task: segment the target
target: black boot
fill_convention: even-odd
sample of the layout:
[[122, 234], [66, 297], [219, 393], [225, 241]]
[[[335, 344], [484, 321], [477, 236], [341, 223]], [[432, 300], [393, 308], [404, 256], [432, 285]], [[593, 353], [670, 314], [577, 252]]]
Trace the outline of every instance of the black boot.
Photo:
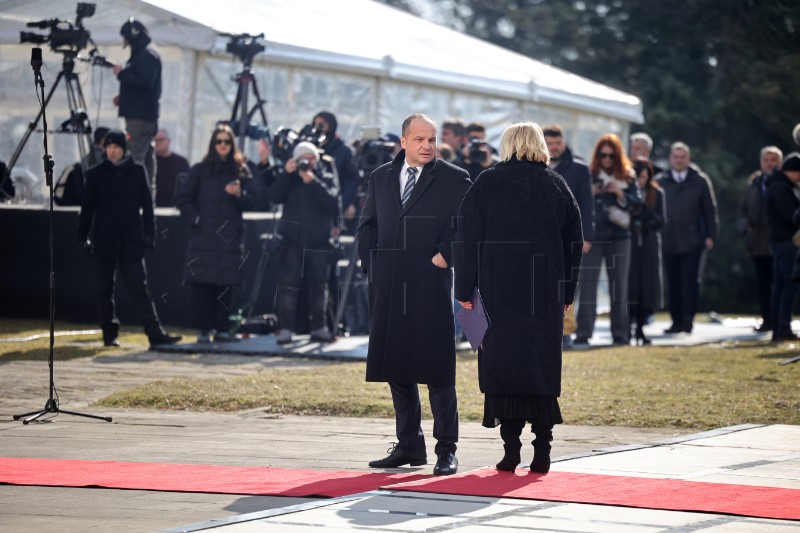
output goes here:
[[504, 444], [505, 453], [503, 458], [496, 466], [497, 469], [503, 471], [514, 472], [521, 461], [521, 454], [520, 456], [521, 445], [520, 436], [525, 424], [525, 420], [502, 420], [500, 427], [500, 434]]
[[550, 455], [552, 436], [552, 430], [553, 426], [537, 426], [532, 429], [536, 438], [532, 442], [534, 449], [534, 456], [530, 466], [530, 471], [534, 473], [546, 474], [549, 472], [551, 462]]

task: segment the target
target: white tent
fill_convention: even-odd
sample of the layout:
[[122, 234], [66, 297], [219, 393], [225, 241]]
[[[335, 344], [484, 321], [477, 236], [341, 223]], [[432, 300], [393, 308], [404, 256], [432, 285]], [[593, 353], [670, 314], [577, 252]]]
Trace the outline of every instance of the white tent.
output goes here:
[[[380, 126], [382, 133], [398, 133], [400, 123], [409, 112], [422, 111], [440, 120], [449, 117], [485, 123], [494, 142], [507, 124], [521, 120], [562, 124], [575, 151], [587, 155], [599, 135], [609, 131], [625, 136], [630, 123], [643, 121], [639, 98], [369, 0], [304, 0], [296, 3], [283, 0], [100, 0], [95, 15], [83, 21], [103, 56], [122, 64], [129, 54], [120, 45], [119, 27], [131, 15], [146, 24], [164, 63], [161, 125], [171, 131], [174, 149], [196, 162], [206, 149], [209, 132], [215, 121], [229, 118], [238, 86], [231, 78], [243, 68], [239, 60], [225, 51], [226, 40], [217, 32], [263, 34], [266, 50], [255, 57], [253, 71], [273, 133], [282, 125], [297, 129], [310, 122], [315, 113], [325, 108], [337, 115], [340, 135], [348, 142], [358, 137], [361, 126]], [[38, 110], [29, 63], [31, 44], [20, 44], [19, 30], [28, 31], [25, 22], [54, 18], [75, 20], [75, 5], [59, 0], [0, 0], [0, 117], [6, 133], [0, 141], [0, 159], [7, 160]], [[78, 71], [92, 124], [120, 126], [112, 100], [119, 85], [109, 70], [78, 62]], [[52, 135], [57, 171], [76, 160], [76, 143], [66, 135]], [[57, 89], [47, 111], [51, 129], [67, 118], [66, 91]], [[41, 134], [31, 136], [18, 165], [41, 168]], [[52, 83], [61, 68], [62, 55], [45, 51], [44, 81]]]

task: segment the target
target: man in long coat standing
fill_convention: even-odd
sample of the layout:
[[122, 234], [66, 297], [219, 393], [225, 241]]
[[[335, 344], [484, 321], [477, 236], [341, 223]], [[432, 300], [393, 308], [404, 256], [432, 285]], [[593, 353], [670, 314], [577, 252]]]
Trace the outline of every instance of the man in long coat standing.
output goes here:
[[370, 334], [366, 375], [366, 381], [389, 383], [395, 408], [397, 443], [387, 457], [368, 463], [373, 468], [393, 468], [405, 465], [419, 466], [427, 463], [426, 447], [421, 425], [421, 408], [418, 384], [427, 384], [434, 422], [433, 435], [437, 442], [435, 448], [437, 460], [433, 473], [437, 475], [455, 474], [457, 470], [458, 417], [455, 384], [455, 348], [452, 303], [451, 241], [460, 204], [470, 184], [467, 172], [436, 157], [437, 126], [434, 119], [416, 112], [406, 118], [402, 125], [401, 145], [403, 149], [392, 161], [376, 169], [370, 176], [367, 196], [359, 226], [358, 247], [362, 265], [369, 277]]

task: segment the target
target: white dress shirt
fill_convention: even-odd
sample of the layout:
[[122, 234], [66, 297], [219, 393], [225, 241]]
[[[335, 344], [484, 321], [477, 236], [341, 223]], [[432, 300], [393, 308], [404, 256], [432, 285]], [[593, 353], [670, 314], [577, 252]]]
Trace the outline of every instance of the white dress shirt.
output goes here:
[[[402, 199], [403, 192], [406, 184], [408, 180], [408, 174], [407, 170], [413, 166], [409, 165], [407, 160], [406, 160], [401, 170], [400, 177], [400, 194]], [[415, 179], [418, 180], [421, 173], [421, 167], [412, 167], [416, 169]]]

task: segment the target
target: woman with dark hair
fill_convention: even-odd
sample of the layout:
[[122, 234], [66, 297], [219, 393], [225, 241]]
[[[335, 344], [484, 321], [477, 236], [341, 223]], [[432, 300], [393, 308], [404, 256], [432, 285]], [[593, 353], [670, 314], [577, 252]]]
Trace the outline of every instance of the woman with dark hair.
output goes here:
[[253, 208], [256, 202], [250, 171], [243, 155], [237, 148], [233, 130], [227, 124], [218, 124], [210, 137], [207, 153], [201, 162], [191, 167], [176, 199], [176, 204], [182, 215], [191, 225], [184, 280], [190, 286], [193, 320], [193, 325], [201, 331], [197, 342], [208, 343], [212, 340], [221, 342], [238, 340], [230, 332], [231, 326], [229, 318], [232, 290], [242, 284], [243, 238], [243, 211]]
[[628, 288], [628, 277], [631, 248], [630, 213], [633, 208], [641, 203], [637, 194], [637, 188], [633, 180], [632, 164], [623, 151], [621, 140], [617, 135], [609, 133], [601, 136], [596, 144], [589, 167], [593, 180], [592, 191], [595, 209], [595, 238], [589, 251], [585, 254], [579, 280], [580, 293], [577, 315], [576, 345], [587, 345], [593, 333], [597, 312], [597, 289], [601, 266], [604, 261], [608, 277], [612, 345], [629, 345]]
[[648, 316], [663, 305], [662, 280], [661, 236], [660, 231], [666, 220], [666, 212], [663, 192], [654, 177], [654, 167], [648, 160], [640, 159], [635, 162], [634, 171], [637, 177], [637, 184], [642, 202], [633, 208], [631, 228], [632, 235], [628, 298], [631, 321], [636, 324], [634, 333], [636, 344], [648, 345], [652, 342], [644, 335], [643, 328]]
[[521, 433], [528, 421], [535, 436], [530, 472], [545, 474], [549, 469], [553, 425], [563, 422], [558, 402], [561, 386], [563, 317], [573, 300], [581, 261], [583, 241], [580, 213], [576, 200], [563, 178], [546, 166], [550, 157], [542, 130], [536, 123], [522, 122], [508, 127], [502, 135], [500, 162], [481, 173], [464, 197], [460, 209], [454, 261], [455, 280], [454, 289], [455, 297], [465, 309], [472, 309], [471, 297], [475, 288], [479, 288], [491, 326], [478, 352], [479, 386], [485, 396], [483, 426], [493, 428], [499, 426], [505, 452], [503, 459], [496, 465], [499, 470], [514, 471], [521, 460]]

